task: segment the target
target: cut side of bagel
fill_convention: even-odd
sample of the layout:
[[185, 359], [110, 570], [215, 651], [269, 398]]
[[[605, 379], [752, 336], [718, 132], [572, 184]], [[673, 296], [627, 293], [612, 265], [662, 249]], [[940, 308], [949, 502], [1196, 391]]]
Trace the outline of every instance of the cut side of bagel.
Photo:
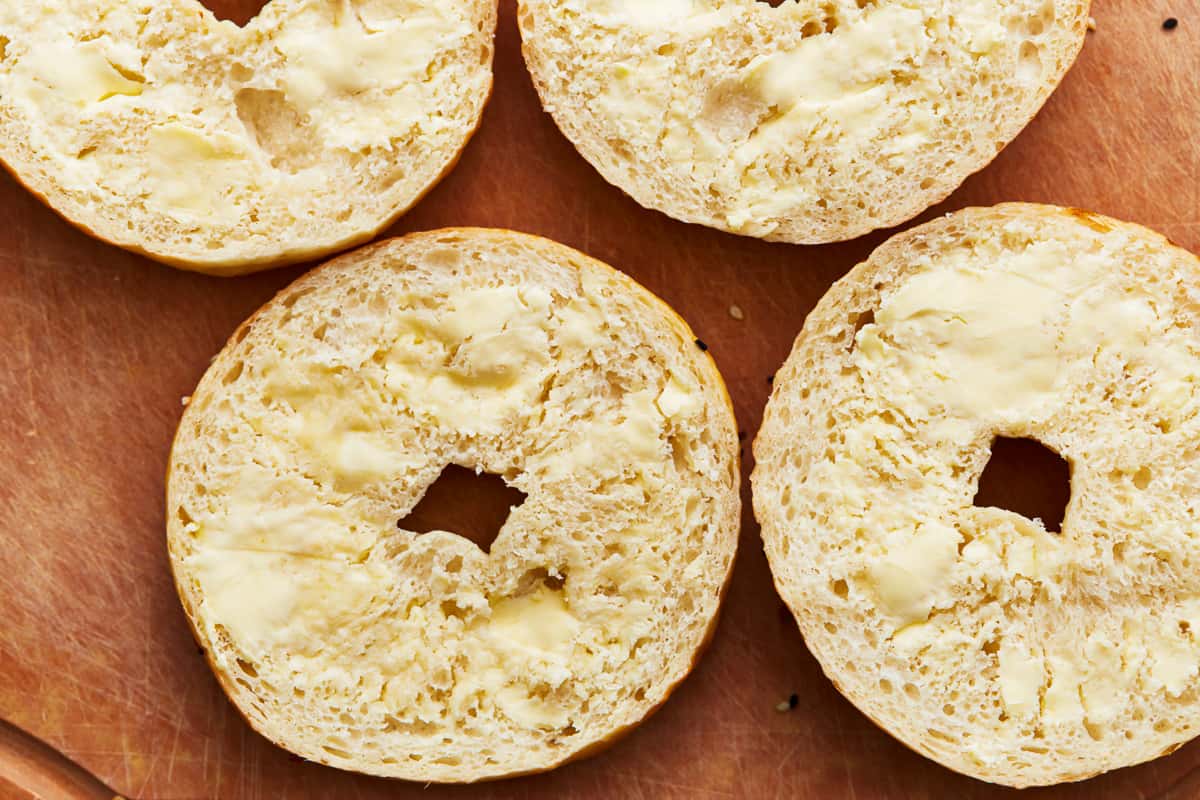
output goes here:
[[848, 239], [908, 220], [942, 199], [989, 162], [1032, 119], [1073, 62], [1085, 38], [1089, 0], [789, 0], [775, 6], [753, 0], [519, 0], [525, 58], [543, 102], [565, 134], [604, 177], [643, 205], [679, 219], [741, 234], [794, 243], [820, 243]]
[[245, 28], [217, 19], [196, 0], [33, 0], [0, 5], [0, 159], [25, 185], [68, 220], [100, 238], [176, 266], [217, 274], [237, 274], [321, 256], [367, 240], [415, 203], [452, 166], [477, 124], [491, 87], [492, 39], [496, 21], [495, 0], [271, 0]]
[[[657, 298], [625, 276], [560, 244], [509, 232], [457, 228], [394, 240], [341, 257], [290, 286], [242, 327], [214, 362], [187, 406], [172, 452], [168, 482], [168, 546], [182, 602], [224, 688], [252, 725], [266, 737], [308, 759], [351, 770], [421, 781], [471, 781], [545, 770], [601, 747], [646, 717], [688, 673], [711, 634], [737, 545], [740, 507], [737, 430], [721, 377], [686, 325]], [[527, 497], [508, 517], [488, 553], [456, 532], [414, 533], [404, 521], [444, 468], [452, 465], [498, 475]]]
[[[1198, 259], [1142, 227], [1072, 210], [1020, 204], [962, 211], [892, 238], [833, 287], [809, 317], [774, 389], [755, 448], [754, 505], [777, 586], [829, 678], [864, 713], [913, 749], [959, 772], [1015, 787], [1076, 780], [1164, 755], [1196, 735], [1200, 721], [1200, 540], [1194, 499], [1200, 482], [1195, 455], [1200, 448], [1200, 317], [1196, 294]], [[1071, 496], [1060, 532], [1048, 531], [1042, 521], [973, 502], [995, 438], [1036, 439], [1070, 464]]]

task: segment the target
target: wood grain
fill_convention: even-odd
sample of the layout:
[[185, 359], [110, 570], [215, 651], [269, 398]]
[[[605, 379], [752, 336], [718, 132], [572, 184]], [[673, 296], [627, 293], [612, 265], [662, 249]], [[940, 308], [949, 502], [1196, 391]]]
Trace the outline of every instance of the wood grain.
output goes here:
[[[169, 577], [163, 530], [163, 470], [181, 402], [236, 324], [302, 270], [291, 269], [229, 282], [176, 272], [89, 240], [7, 179], [1, 179], [0, 201], [0, 536], [0, 715], [58, 749], [124, 795], [141, 798], [547, 798], [996, 798], [1008, 792], [957, 776], [905, 750], [852, 709], [822, 676], [773, 590], [755, 524], [746, 516], [738, 566], [716, 642], [696, 672], [656, 717], [608, 753], [544, 776], [469, 788], [415, 786], [360, 777], [297, 761], [250, 731], [220, 692], [191, 640]], [[464, 224], [507, 227], [555, 238], [623, 269], [675, 306], [711, 347], [733, 394], [741, 426], [753, 435], [769, 390], [768, 378], [785, 357], [805, 315], [827, 288], [887, 235], [822, 248], [770, 245], [681, 224], [642, 209], [594, 174], [541, 111], [520, 57], [512, 0], [503, 0], [495, 96], [458, 169], [391, 232]], [[1100, 0], [1093, 11], [1098, 23], [1077, 66], [1029, 130], [934, 213], [1009, 199], [1076, 205], [1157, 228], [1193, 251], [1200, 243], [1200, 5], [1194, 0]], [[1029, 793], [1046, 798], [1192, 798], [1200, 796], [1200, 744], [1164, 759], [1074, 786]], [[262, 3], [225, 0], [217, 10], [243, 21]], [[800, 703], [786, 714], [774, 706], [794, 691]], [[1181, 18], [1177, 31], [1161, 30], [1167, 15]], [[745, 311], [744, 321], [729, 315], [732, 303]]]

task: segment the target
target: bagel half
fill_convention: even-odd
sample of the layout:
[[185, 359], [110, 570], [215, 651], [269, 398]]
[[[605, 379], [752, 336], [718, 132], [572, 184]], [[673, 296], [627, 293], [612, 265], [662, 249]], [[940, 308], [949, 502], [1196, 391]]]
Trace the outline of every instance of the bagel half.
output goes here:
[[849, 239], [908, 220], [946, 196], [987, 163], [1031, 120], [1074, 61], [1085, 36], [1090, 0], [790, 0], [775, 4], [750, 0], [519, 0], [525, 58], [545, 107], [578, 150], [608, 180], [643, 205], [682, 220], [764, 239], [809, 244]]
[[[1198, 259], [1144, 228], [1073, 210], [1019, 204], [962, 211], [892, 238], [832, 288], [809, 317], [775, 386], [755, 448], [754, 505], [777, 586], [830, 680], [864, 713], [907, 745], [954, 770], [988, 781], [1022, 787], [1076, 780], [1167, 754], [1195, 735], [1200, 721], [1200, 539], [1196, 510], [1200, 440], [1200, 312]], [[1033, 438], [1060, 454], [1071, 467], [1071, 497], [1060, 533], [1013, 512], [972, 503], [996, 436]]]
[[[208, 370], [186, 410], [173, 448], [168, 487], [168, 548], [184, 608], [226, 692], [252, 725], [269, 739], [306, 758], [345, 769], [421, 781], [471, 781], [545, 770], [603, 746], [650, 714], [688, 672], [712, 631], [736, 549], [740, 510], [737, 429], [720, 374], [685, 324], [648, 291], [609, 267], [547, 240], [501, 231], [458, 229], [410, 236], [357, 251], [320, 268], [286, 289], [240, 329]], [[500, 475], [528, 498], [510, 513], [489, 553], [452, 532], [412, 533], [403, 521], [442, 470], [452, 464]]]
[[368, 240], [410, 207], [450, 169], [478, 123], [491, 86], [495, 0], [271, 0], [245, 28], [217, 19], [196, 0], [32, 0], [0, 3], [0, 159], [17, 178], [65, 218], [95, 236], [175, 266], [216, 274], [238, 274], [321, 256]]

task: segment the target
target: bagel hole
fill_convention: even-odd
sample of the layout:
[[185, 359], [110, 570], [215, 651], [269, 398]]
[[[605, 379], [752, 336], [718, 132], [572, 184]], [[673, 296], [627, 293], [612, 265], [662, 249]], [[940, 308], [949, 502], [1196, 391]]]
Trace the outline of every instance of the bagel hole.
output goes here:
[[509, 485], [499, 474], [479, 473], [458, 465], [450, 465], [443, 470], [408, 516], [398, 522], [397, 527], [421, 534], [437, 531], [452, 532], [475, 543], [484, 553], [488, 553], [510, 513], [524, 502], [526, 494]]
[[202, 4], [212, 12], [217, 19], [229, 21], [243, 27], [256, 17], [270, 0], [201, 0]]
[[1031, 519], [1040, 519], [1047, 531], [1057, 533], [1061, 531], [1071, 493], [1069, 464], [1057, 453], [1036, 440], [1024, 438], [997, 437], [992, 443], [990, 458], [980, 478], [974, 501], [976, 507], [1000, 508]]

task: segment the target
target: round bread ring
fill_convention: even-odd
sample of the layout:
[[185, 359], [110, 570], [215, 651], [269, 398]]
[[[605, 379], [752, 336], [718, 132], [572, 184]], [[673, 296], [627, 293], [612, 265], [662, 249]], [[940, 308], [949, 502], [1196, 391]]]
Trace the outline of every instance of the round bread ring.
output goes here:
[[[1078, 780], [1169, 753], [1196, 734], [1200, 722], [1200, 549], [1195, 508], [1200, 422], [1196, 380], [1200, 373], [1200, 262], [1145, 228], [1073, 210], [1017, 204], [963, 211], [896, 236], [838, 282], [813, 311], [778, 377], [755, 448], [754, 505], [777, 586], [828, 677], [860, 710], [908, 746], [958, 772], [1014, 787]], [[1071, 467], [1071, 497], [1060, 534], [1014, 512], [972, 504], [993, 440], [997, 436], [1033, 438], [1059, 453]]]
[[772, 4], [755, 0], [519, 0], [524, 55], [543, 103], [565, 135], [604, 178], [644, 205], [680, 220], [770, 240], [807, 244], [845, 240], [904, 222], [949, 195], [971, 174], [984, 167], [1033, 118], [1077, 56], [1086, 35], [1090, 0], [792, 0]]
[[496, 0], [271, 0], [245, 28], [218, 19], [197, 0], [161, 0], [141, 4], [112, 0], [33, 0], [0, 7], [0, 160], [17, 179], [63, 217], [91, 235], [177, 267], [219, 275], [236, 275], [314, 258], [367, 241], [410, 208], [451, 169], [478, 124], [491, 89]]
[[[506, 231], [451, 229], [384, 242], [337, 259], [285, 289], [239, 330], [211, 366], [188, 404], [171, 454], [167, 493], [169, 551], [182, 604], [223, 688], [256, 730], [292, 752], [331, 766], [420, 781], [462, 782], [542, 771], [601, 748], [663, 703], [711, 637], [736, 548], [740, 519], [738, 441], [732, 409], [720, 375], [685, 323], [648, 291], [613, 269], [554, 242]], [[444, 467], [453, 464], [497, 474], [528, 497], [506, 520], [488, 553], [453, 532], [412, 533], [403, 521]]]

